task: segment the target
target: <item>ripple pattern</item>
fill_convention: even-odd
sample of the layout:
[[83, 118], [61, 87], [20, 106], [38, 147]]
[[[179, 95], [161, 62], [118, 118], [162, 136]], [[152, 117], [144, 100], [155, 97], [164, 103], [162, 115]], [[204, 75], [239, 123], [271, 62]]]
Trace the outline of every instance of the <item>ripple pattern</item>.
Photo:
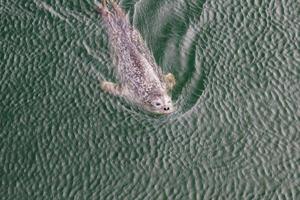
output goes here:
[[108, 42], [93, 1], [77, 0], [73, 1], [59, 0], [1, 0], [0, 5], [0, 179], [0, 199], [172, 199], [264, 199], [293, 200], [300, 199], [300, 58], [300, 20], [299, 16], [300, 4], [295, 0], [278, 1], [274, 0], [237, 1], [231, 0], [209, 0], [191, 1], [185, 0], [137, 1], [125, 0], [119, 1], [127, 11], [133, 24], [139, 29], [163, 71], [174, 73], [178, 83], [173, 93], [178, 109], [174, 115], [163, 117], [155, 117], [142, 112], [122, 99], [102, 93], [99, 86], [99, 80], [115, 80], [111, 54], [108, 49]]

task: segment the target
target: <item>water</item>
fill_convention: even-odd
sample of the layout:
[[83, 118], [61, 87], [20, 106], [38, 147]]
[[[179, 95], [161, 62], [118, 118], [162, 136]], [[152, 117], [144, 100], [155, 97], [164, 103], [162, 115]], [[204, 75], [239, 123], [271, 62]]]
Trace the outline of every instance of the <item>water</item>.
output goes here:
[[176, 77], [178, 83], [172, 94], [178, 109], [174, 116], [156, 117], [140, 111], [123, 99], [102, 93], [99, 86], [99, 80], [115, 81], [111, 55], [108, 49], [108, 42], [93, 1], [81, 0], [74, 1], [58, 0], [1, 0], [0, 5], [0, 47], [0, 173], [1, 183], [0, 196], [4, 199], [295, 199], [300, 199], [300, 144], [299, 140], [300, 120], [300, 56], [299, 45], [300, 31], [299, 2], [295, 0], [280, 1], [270, 0], [243, 1], [225, 0], [190, 1], [168, 0], [121, 1], [121, 5], [129, 14], [131, 21], [140, 31], [164, 72], [172, 72]]

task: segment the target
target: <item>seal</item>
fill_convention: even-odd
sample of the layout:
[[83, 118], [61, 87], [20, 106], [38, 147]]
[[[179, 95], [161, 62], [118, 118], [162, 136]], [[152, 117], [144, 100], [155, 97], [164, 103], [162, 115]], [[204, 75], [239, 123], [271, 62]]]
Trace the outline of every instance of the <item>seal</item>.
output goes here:
[[117, 96], [121, 96], [150, 112], [160, 114], [169, 114], [175, 111], [170, 95], [168, 94], [175, 85], [176, 80], [173, 74], [169, 73], [164, 75], [156, 63], [151, 51], [147, 47], [140, 34], [130, 23], [128, 17], [122, 9], [117, 3], [110, 1], [110, 5], [109, 8], [105, 0], [99, 5], [98, 9], [102, 19], [103, 26], [105, 27], [108, 37], [110, 47], [114, 57], [115, 70], [119, 83], [114, 83], [106, 81], [101, 82], [101, 86], [102, 90], [109, 93]]

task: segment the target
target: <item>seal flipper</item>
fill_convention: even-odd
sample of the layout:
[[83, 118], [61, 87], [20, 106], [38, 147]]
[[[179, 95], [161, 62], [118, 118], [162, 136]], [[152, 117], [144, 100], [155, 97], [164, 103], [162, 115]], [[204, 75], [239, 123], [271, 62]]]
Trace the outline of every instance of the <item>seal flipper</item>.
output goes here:
[[112, 7], [117, 16], [122, 17], [126, 17], [126, 14], [124, 12], [116, 2], [112, 1], [112, 3], [111, 1]]
[[117, 17], [126, 18], [126, 15], [120, 6], [113, 0], [101, 0], [100, 4], [99, 4], [98, 8], [100, 11], [103, 10], [110, 12], [108, 10], [108, 4], [111, 4], [112, 8], [114, 12]]
[[167, 73], [169, 74], [164, 75], [164, 78], [167, 88], [168, 91], [173, 89], [176, 83], [176, 81], [175, 76], [171, 73]]
[[120, 84], [116, 84], [111, 82], [106, 81], [102, 81], [104, 82], [101, 82], [101, 89], [104, 91], [117, 96], [121, 96], [123, 95], [122, 86]]
[[98, 5], [97, 9], [99, 13], [100, 13], [102, 17], [107, 17], [111, 14], [107, 7], [107, 0], [102, 0]]

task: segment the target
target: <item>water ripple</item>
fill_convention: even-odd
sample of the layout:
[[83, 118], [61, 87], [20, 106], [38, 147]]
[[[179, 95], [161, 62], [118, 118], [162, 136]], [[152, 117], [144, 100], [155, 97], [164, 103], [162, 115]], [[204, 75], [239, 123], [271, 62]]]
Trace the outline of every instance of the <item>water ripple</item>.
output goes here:
[[299, 16], [299, 5], [295, 0], [283, 1], [267, 0], [251, 1], [189, 1], [185, 0], [145, 1], [121, 0], [121, 4], [129, 13], [131, 21], [139, 29], [163, 71], [174, 73], [178, 84], [172, 93], [178, 108], [177, 112], [169, 116], [154, 116], [143, 112], [123, 99], [103, 93], [99, 87], [99, 80], [115, 80], [112, 60], [105, 31], [102, 26], [93, 1], [71, 1], [59, 0], [45, 1], [5, 0], [0, 2], [0, 122], [1, 196], [6, 199], [32, 199], [37, 198], [76, 199], [299, 199], [299, 173], [300, 87]]

